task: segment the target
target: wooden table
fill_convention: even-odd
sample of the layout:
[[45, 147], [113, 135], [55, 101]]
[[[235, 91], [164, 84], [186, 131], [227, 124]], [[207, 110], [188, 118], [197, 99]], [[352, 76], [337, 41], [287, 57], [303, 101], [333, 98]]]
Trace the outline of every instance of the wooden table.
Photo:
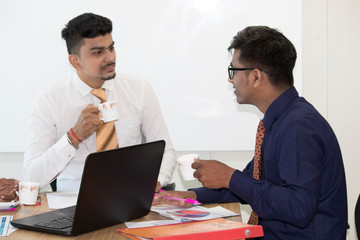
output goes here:
[[[128, 240], [127, 238], [122, 236], [116, 232], [116, 229], [122, 228], [126, 228], [126, 225], [123, 223], [109, 227], [92, 232], [73, 237], [66, 237], [44, 233], [37, 232], [26, 230], [19, 229], [8, 236], [6, 240], [18, 239], [25, 240], [38, 240], [61, 239], [66, 239], [89, 240], [87, 239], [107, 240], [111, 239]], [[21, 205], [17, 206], [15, 211], [0, 212], [0, 216], [3, 215], [13, 215], [13, 219], [17, 219], [49, 211], [51, 211], [48, 207], [48, 205], [45, 193], [41, 193], [41, 206], [23, 206]], [[227, 203], [225, 204], [203, 204], [202, 206], [211, 208], [209, 207], [221, 206], [234, 212], [240, 213], [240, 203]], [[132, 221], [143, 221], [160, 220], [164, 220], [169, 219], [162, 216], [155, 212], [151, 212], [146, 216]], [[242, 222], [241, 215], [234, 217], [229, 217], [229, 219]]]

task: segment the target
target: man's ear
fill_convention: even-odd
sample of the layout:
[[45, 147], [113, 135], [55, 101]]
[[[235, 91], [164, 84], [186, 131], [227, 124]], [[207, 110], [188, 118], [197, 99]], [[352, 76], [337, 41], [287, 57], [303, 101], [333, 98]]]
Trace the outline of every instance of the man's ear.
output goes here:
[[260, 85], [264, 79], [263, 78], [262, 73], [259, 69], [255, 69], [250, 73], [251, 75], [251, 79], [253, 86], [254, 87], [256, 88], [260, 86]]
[[70, 63], [76, 70], [80, 70], [82, 68], [80, 64], [80, 60], [78, 55], [74, 54], [70, 54], [68, 58], [68, 59]]

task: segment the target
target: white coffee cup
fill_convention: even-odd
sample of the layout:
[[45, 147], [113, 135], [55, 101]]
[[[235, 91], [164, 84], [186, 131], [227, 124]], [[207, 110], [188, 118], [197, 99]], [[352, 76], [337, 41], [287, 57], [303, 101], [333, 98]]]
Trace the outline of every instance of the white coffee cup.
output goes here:
[[35, 182], [26, 182], [23, 181], [19, 182], [19, 200], [21, 204], [30, 205], [35, 205], [37, 200], [38, 195], [40, 188], [40, 184]]
[[117, 103], [114, 101], [108, 101], [97, 105], [101, 114], [101, 116], [100, 118], [104, 123], [117, 120], [118, 118], [118, 110]]
[[191, 166], [194, 161], [194, 159], [199, 157], [199, 155], [197, 154], [185, 154], [187, 155], [183, 155], [177, 158], [178, 167], [179, 167], [181, 174], [184, 180], [194, 180], [193, 173], [196, 171]]

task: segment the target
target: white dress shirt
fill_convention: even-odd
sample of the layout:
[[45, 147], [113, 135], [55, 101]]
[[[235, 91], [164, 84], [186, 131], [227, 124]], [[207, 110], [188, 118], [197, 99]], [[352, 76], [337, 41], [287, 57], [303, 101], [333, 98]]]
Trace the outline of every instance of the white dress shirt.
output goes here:
[[[74, 126], [82, 110], [89, 104], [96, 105], [100, 103], [99, 99], [89, 92], [93, 90], [79, 78], [75, 72], [72, 79], [55, 83], [47, 90], [36, 97], [31, 111], [28, 141], [24, 158], [24, 180], [38, 182], [42, 188], [57, 177], [57, 191], [78, 191], [85, 160], [88, 154], [96, 151], [96, 136], [95, 132], [82, 142], [77, 150], [67, 142], [66, 133]], [[166, 143], [165, 151], [158, 179], [163, 187], [169, 182], [176, 164], [175, 154], [161, 110], [156, 97], [149, 83], [143, 79], [135, 78], [129, 75], [118, 74], [115, 78], [104, 82], [103, 86], [108, 101], [115, 100], [118, 104], [119, 119], [115, 123], [119, 147], [127, 146], [141, 143], [143, 134], [148, 142], [164, 139]]]

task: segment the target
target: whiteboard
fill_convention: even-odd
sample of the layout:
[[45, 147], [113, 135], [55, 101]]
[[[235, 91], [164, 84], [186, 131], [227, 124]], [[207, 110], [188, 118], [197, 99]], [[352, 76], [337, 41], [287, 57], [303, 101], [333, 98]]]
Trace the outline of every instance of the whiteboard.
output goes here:
[[254, 146], [256, 126], [262, 115], [255, 107], [236, 104], [232, 86], [227, 80], [227, 67], [232, 58], [226, 51], [233, 36], [248, 25], [265, 25], [279, 29], [290, 39], [297, 49], [298, 58], [294, 74], [296, 87], [301, 94], [302, 14], [301, 0], [151, 0], [112, 0], [50, 0], [16, 0], [0, 2], [0, 18], [2, 55], [0, 59], [1, 75], [1, 91], [0, 98], [2, 105], [1, 124], [0, 152], [23, 152], [25, 148], [31, 104], [36, 93], [49, 86], [52, 82], [71, 77], [73, 70], [69, 63], [65, 43], [61, 36], [61, 30], [70, 19], [85, 12], [91, 12], [105, 16], [113, 21], [113, 34], [117, 56], [117, 71], [131, 72], [146, 78], [152, 85], [159, 100], [174, 147], [177, 151], [206, 150], [252, 150]]

